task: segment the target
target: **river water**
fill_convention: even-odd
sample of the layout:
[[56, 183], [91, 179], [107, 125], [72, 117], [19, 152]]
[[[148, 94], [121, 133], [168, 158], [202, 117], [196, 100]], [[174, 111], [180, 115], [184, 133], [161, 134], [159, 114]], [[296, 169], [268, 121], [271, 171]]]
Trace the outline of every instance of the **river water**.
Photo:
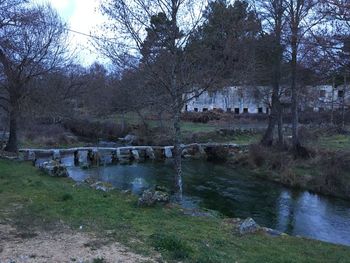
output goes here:
[[[305, 191], [298, 191], [289, 189], [277, 184], [258, 179], [245, 169], [236, 169], [223, 165], [200, 161], [184, 161], [183, 167], [184, 199], [183, 205], [187, 207], [200, 207], [218, 211], [226, 216], [243, 218], [252, 217], [260, 225], [272, 228], [292, 235], [296, 235], [339, 244], [350, 245], [350, 202], [339, 199], [322, 196]], [[171, 162], [146, 162], [137, 164], [108, 166], [85, 170], [72, 166], [68, 168], [71, 177], [77, 181], [82, 181], [88, 177], [93, 177], [98, 180], [109, 182], [119, 189], [124, 190], [129, 190], [138, 195], [144, 190], [155, 185], [172, 186], [174, 173]]]

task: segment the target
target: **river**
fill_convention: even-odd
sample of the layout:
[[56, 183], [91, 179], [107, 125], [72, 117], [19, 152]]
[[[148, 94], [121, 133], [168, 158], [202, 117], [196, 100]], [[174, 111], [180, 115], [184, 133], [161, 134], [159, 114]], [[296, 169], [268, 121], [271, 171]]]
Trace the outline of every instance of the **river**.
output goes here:
[[[323, 196], [305, 191], [292, 190], [277, 184], [259, 179], [246, 169], [228, 167], [224, 165], [200, 161], [184, 161], [183, 166], [184, 198], [183, 205], [187, 207], [200, 207], [218, 211], [226, 216], [243, 218], [252, 217], [260, 225], [275, 229], [296, 236], [301, 236], [339, 244], [350, 245], [350, 202], [340, 199]], [[140, 194], [143, 190], [156, 185], [171, 187], [173, 183], [173, 171], [171, 162], [154, 162], [136, 163], [129, 165], [121, 165], [107, 166], [85, 170], [69, 165], [73, 161], [66, 159], [70, 176], [77, 181], [82, 181], [88, 177], [93, 177], [98, 180], [108, 182], [117, 188], [123, 190], [130, 190], [135, 194]]]

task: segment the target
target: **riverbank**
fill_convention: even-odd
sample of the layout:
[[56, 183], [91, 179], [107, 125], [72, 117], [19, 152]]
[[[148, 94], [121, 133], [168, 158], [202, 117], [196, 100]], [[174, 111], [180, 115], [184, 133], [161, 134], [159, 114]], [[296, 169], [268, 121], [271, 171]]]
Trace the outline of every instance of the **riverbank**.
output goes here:
[[[74, 245], [89, 248], [91, 256], [90, 260], [100, 257], [99, 251], [111, 246], [120, 244], [124, 251], [135, 254], [145, 262], [155, 260], [161, 261], [204, 262], [345, 262], [350, 256], [350, 251], [348, 247], [333, 245], [316, 241], [288, 236], [276, 237], [267, 236], [261, 233], [243, 236], [234, 233], [232, 224], [227, 220], [216, 217], [196, 217], [185, 215], [181, 208], [172, 206], [148, 208], [138, 208], [136, 196], [116, 191], [107, 193], [93, 190], [87, 186], [78, 184], [69, 179], [48, 177], [29, 164], [6, 161], [0, 161], [0, 214], [1, 226], [10, 226], [23, 243], [42, 236], [51, 231], [61, 231], [67, 228], [70, 232], [69, 238], [81, 235], [93, 236], [93, 243], [76, 242]], [[34, 255], [39, 255], [38, 248], [33, 248], [31, 254], [32, 262], [38, 262]], [[66, 262], [71, 262], [74, 256], [70, 255]], [[52, 252], [53, 248], [47, 250], [47, 257]], [[4, 255], [0, 248], [0, 258]], [[5, 232], [0, 235], [6, 238]], [[4, 243], [0, 243], [4, 251]]]
[[341, 198], [350, 200], [350, 152], [345, 150], [319, 149], [310, 150], [310, 158], [295, 159], [291, 153], [287, 150], [283, 150], [269, 147], [264, 147], [260, 145], [251, 145], [248, 151], [238, 155], [230, 162], [234, 166], [243, 166], [254, 171], [257, 177], [282, 184], [289, 187], [311, 191], [317, 193]]

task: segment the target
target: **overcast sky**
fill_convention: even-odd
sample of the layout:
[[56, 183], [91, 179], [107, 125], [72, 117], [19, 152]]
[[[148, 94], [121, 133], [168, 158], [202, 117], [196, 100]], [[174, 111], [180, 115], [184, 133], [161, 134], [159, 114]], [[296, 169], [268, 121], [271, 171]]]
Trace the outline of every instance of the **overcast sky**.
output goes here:
[[[100, 1], [98, 0], [36, 0], [36, 2], [41, 3], [49, 2], [58, 12], [71, 29], [77, 31], [87, 34], [89, 34], [94, 31], [102, 24], [103, 18], [101, 14], [97, 11]], [[72, 49], [76, 49], [78, 53], [78, 57], [81, 64], [87, 66], [89, 65], [99, 58], [98, 56], [89, 43], [89, 38], [81, 35], [70, 32], [70, 41]]]

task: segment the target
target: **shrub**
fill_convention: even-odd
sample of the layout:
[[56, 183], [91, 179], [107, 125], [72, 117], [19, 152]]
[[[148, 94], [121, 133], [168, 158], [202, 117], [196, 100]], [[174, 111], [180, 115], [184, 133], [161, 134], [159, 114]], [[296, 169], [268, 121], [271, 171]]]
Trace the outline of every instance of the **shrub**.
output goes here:
[[216, 120], [220, 120], [224, 115], [224, 113], [220, 111], [216, 110], [215, 111], [197, 112], [184, 112], [181, 117], [182, 120], [196, 123], [208, 123], [209, 121]]
[[205, 151], [207, 155], [207, 159], [208, 161], [217, 162], [223, 162], [227, 161], [229, 154], [229, 150], [227, 147], [221, 146], [214, 146], [210, 147], [206, 147], [205, 150]]
[[188, 258], [192, 252], [192, 250], [185, 241], [174, 235], [170, 235], [162, 233], [157, 233], [152, 235], [151, 236], [151, 242], [154, 247], [157, 251], [163, 251], [168, 252], [170, 256], [174, 259], [179, 260]]
[[66, 131], [62, 125], [58, 124], [47, 125], [45, 124], [33, 124], [25, 127], [23, 127], [25, 137], [30, 140], [33, 140], [39, 137], [50, 137], [55, 135], [59, 135], [65, 133]]
[[124, 128], [120, 125], [115, 123], [110, 122], [106, 122], [92, 121], [85, 119], [79, 119], [75, 120], [71, 119], [64, 122], [64, 127], [69, 130], [76, 135], [82, 137], [94, 140], [102, 139], [111, 140], [115, 140], [119, 138], [124, 136], [129, 130], [128, 128]]
[[301, 186], [298, 181], [298, 178], [295, 172], [290, 168], [285, 168], [280, 174], [281, 179], [281, 183], [285, 184], [289, 186], [295, 187], [299, 187]]
[[322, 189], [320, 189], [329, 193], [336, 193], [341, 195], [350, 196], [350, 152], [319, 152], [316, 166], [317, 164], [322, 170], [321, 177], [317, 178], [318, 184]]
[[257, 167], [260, 167], [264, 165], [266, 161], [267, 155], [266, 157], [267, 152], [265, 148], [259, 144], [254, 144], [250, 146], [249, 151], [249, 159], [250, 163]]
[[101, 258], [99, 257], [94, 259], [93, 258], [93, 263], [106, 263], [107, 262], [102, 256]]
[[307, 142], [311, 140], [317, 139], [318, 135], [316, 132], [312, 131], [313, 130], [304, 126], [300, 126], [298, 130], [298, 132], [299, 138], [301, 142]]
[[259, 144], [252, 144], [249, 149], [249, 160], [248, 160], [250, 164], [256, 167], [260, 167], [264, 166], [272, 170], [283, 171], [292, 165], [293, 160], [292, 156], [287, 152], [289, 151], [284, 151], [278, 148], [269, 147], [265, 147]]
[[78, 141], [77, 138], [70, 133], [60, 124], [34, 124], [22, 127], [21, 138], [22, 141], [28, 142], [32, 144], [38, 145], [42, 145], [54, 147], [60, 145], [64, 145], [76, 143]]
[[63, 202], [68, 201], [73, 199], [73, 196], [71, 195], [72, 194], [66, 193], [62, 195], [61, 199]]

